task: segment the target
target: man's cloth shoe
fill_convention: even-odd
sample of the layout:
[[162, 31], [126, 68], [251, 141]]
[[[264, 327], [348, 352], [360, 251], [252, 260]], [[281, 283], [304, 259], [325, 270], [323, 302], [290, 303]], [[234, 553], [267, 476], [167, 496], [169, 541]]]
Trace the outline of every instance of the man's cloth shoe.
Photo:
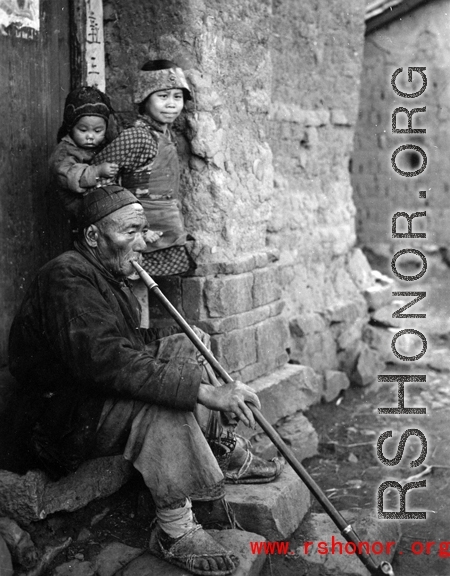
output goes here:
[[197, 524], [180, 538], [175, 539], [168, 536], [156, 522], [149, 540], [149, 549], [152, 554], [170, 563], [185, 569], [193, 574], [203, 576], [228, 576], [236, 570], [239, 564], [239, 559], [220, 545], [202, 528], [201, 524]]
[[250, 484], [267, 483], [276, 479], [281, 473], [284, 466], [284, 460], [276, 457], [269, 461], [255, 455], [248, 449], [246, 455], [244, 462], [239, 468], [233, 469], [229, 469], [225, 474], [226, 483], [233, 484]]

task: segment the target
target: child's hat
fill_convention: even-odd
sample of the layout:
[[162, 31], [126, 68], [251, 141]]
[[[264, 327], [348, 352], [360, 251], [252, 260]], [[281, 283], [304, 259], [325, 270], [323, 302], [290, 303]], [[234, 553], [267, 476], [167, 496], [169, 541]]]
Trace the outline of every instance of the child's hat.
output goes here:
[[192, 99], [191, 90], [188, 84], [182, 69], [172, 62], [167, 60], [151, 60], [146, 63], [138, 73], [137, 82], [134, 94], [134, 102], [138, 104], [142, 102], [153, 93], [162, 90], [168, 90], [176, 88], [182, 89], [186, 100]]
[[108, 122], [109, 116], [113, 111], [109, 98], [102, 92], [95, 87], [87, 86], [83, 86], [70, 92], [66, 99], [65, 103], [63, 121], [63, 125], [65, 125], [67, 130], [71, 129], [82, 116], [97, 116], [103, 118]]

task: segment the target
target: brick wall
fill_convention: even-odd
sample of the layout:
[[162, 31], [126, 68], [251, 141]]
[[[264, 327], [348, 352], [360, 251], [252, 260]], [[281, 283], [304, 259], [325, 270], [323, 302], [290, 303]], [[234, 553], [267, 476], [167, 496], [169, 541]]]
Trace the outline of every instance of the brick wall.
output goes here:
[[[360, 242], [380, 255], [393, 253], [390, 219], [396, 211], [426, 210], [427, 243], [446, 247], [450, 240], [450, 232], [447, 224], [450, 211], [448, 165], [450, 107], [448, 95], [450, 54], [448, 43], [448, 19], [449, 5], [446, 0], [437, 0], [411, 11], [400, 21], [394, 22], [368, 35], [365, 44], [359, 115], [355, 137], [352, 171], [352, 179], [357, 209], [357, 231]], [[395, 95], [390, 84], [392, 73], [401, 66], [406, 71], [408, 66], [425, 66], [429, 85], [422, 96], [408, 101]], [[391, 166], [391, 154], [398, 146], [408, 143], [419, 144], [428, 156], [428, 167], [419, 177], [406, 178], [396, 174]], [[426, 106], [426, 112], [414, 115], [413, 127], [426, 128], [427, 133], [418, 135], [392, 134], [391, 125], [392, 112], [398, 105], [409, 109]], [[419, 168], [414, 163], [418, 159], [403, 153], [403, 159], [398, 157], [399, 167], [408, 170]], [[406, 128], [406, 115], [398, 114], [398, 128]], [[427, 201], [419, 200], [418, 190], [427, 190]], [[425, 224], [416, 219], [414, 231], [420, 231]], [[400, 241], [395, 240], [396, 251]]]

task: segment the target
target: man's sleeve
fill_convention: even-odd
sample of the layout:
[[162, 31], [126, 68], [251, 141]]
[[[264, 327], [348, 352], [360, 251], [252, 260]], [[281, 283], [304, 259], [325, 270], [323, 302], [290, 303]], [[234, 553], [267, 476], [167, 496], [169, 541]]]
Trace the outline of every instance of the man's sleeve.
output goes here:
[[105, 291], [105, 287], [97, 285], [96, 277], [79, 270], [56, 268], [40, 288], [42, 297], [46, 330], [55, 355], [62, 360], [81, 382], [87, 382], [106, 395], [110, 394], [191, 411], [196, 403], [202, 372], [201, 366], [191, 358], [175, 357], [166, 362], [158, 361], [146, 350], [138, 325], [133, 331], [125, 321], [126, 308], [112, 292]]

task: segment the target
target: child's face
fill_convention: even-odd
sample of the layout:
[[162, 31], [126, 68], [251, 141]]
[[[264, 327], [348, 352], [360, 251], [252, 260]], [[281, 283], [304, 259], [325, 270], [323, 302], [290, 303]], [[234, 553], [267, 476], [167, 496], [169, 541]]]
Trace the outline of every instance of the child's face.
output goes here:
[[183, 90], [176, 88], [173, 89], [163, 90], [155, 92], [148, 97], [145, 103], [145, 112], [147, 116], [149, 116], [161, 124], [171, 124], [181, 114], [184, 104]]
[[97, 116], [82, 116], [73, 127], [71, 131], [71, 136], [74, 141], [80, 148], [87, 149], [95, 148], [101, 144], [105, 137], [107, 125], [105, 119]]

